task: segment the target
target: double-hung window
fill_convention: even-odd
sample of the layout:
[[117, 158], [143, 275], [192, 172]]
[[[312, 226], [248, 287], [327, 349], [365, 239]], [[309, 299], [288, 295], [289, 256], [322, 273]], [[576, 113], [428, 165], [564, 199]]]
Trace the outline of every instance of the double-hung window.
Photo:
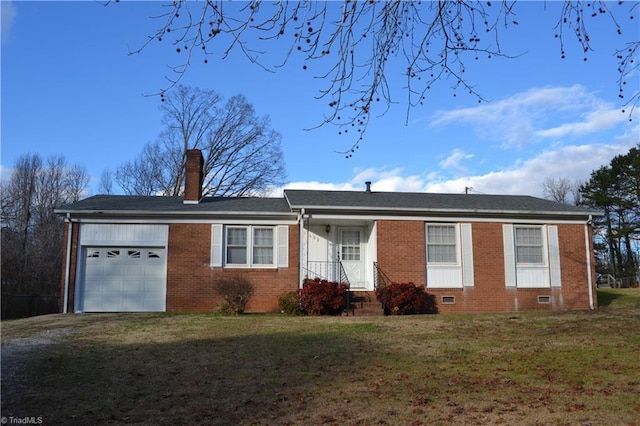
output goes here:
[[270, 265], [274, 264], [274, 228], [261, 228], [253, 227], [252, 263], [255, 265]]
[[228, 226], [226, 229], [226, 253], [225, 264], [232, 266], [274, 266], [274, 227], [240, 226]]
[[231, 225], [219, 224], [212, 224], [211, 231], [211, 259], [210, 266], [215, 267], [246, 268], [257, 268], [288, 267], [289, 256], [288, 243], [289, 236], [288, 225], [247, 225], [235, 224]]
[[505, 283], [507, 287], [526, 288], [544, 288], [561, 286], [561, 278], [558, 225], [503, 224], [504, 255], [505, 269]]
[[427, 263], [448, 263], [452, 264], [457, 263], [456, 234], [456, 229], [455, 225], [427, 225]]
[[248, 234], [248, 227], [228, 227], [226, 235], [226, 264], [245, 265], [247, 264], [248, 240], [247, 238]]
[[514, 228], [515, 232], [515, 236], [516, 264], [544, 264], [542, 227], [533, 227], [517, 226]]
[[458, 288], [474, 286], [472, 235], [472, 227], [470, 223], [427, 223], [426, 228], [426, 250], [427, 288]]

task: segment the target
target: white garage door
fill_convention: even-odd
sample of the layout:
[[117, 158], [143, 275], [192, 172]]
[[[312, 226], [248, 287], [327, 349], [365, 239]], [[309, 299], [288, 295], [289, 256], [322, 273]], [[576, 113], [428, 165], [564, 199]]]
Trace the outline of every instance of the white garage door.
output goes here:
[[165, 311], [166, 287], [166, 271], [165, 248], [87, 247], [84, 250], [84, 273], [82, 297], [83, 303], [83, 312], [150, 312]]

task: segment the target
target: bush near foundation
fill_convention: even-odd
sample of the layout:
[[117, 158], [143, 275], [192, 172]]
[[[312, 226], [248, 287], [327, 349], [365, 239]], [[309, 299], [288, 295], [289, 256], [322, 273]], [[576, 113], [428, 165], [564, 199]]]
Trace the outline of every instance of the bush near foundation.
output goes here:
[[240, 314], [244, 312], [246, 305], [254, 292], [254, 286], [248, 279], [241, 277], [232, 277], [228, 278], [220, 278], [215, 280], [213, 284], [214, 289], [218, 295], [222, 297], [223, 302], [220, 308], [221, 312], [229, 314]]
[[292, 291], [281, 294], [278, 298], [278, 302], [281, 313], [288, 315], [303, 315], [305, 313], [300, 304], [300, 295], [299, 291]]
[[376, 289], [376, 297], [381, 303], [383, 307], [385, 315], [407, 315], [420, 314], [437, 313], [436, 301], [434, 296], [428, 294], [423, 286], [418, 286], [413, 283], [394, 283], [383, 287]]
[[300, 292], [300, 305], [305, 312], [309, 315], [338, 315], [342, 313], [345, 303], [345, 294], [348, 288], [346, 284], [342, 283], [332, 282], [315, 278], [317, 279], [305, 279], [302, 290]]

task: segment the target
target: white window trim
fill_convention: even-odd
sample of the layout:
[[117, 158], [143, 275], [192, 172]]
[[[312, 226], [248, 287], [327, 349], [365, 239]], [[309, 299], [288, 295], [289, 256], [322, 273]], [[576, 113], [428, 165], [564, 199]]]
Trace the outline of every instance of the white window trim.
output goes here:
[[[510, 224], [504, 224], [503, 229], [505, 280], [506, 287], [521, 288], [540, 288], [561, 287], [561, 277], [560, 254], [558, 231], [558, 225]], [[517, 263], [516, 258], [515, 229], [518, 227], [525, 228], [537, 227], [541, 229], [542, 239], [542, 249], [543, 263]], [[526, 274], [544, 274], [534, 281], [526, 283]]]
[[[232, 268], [275, 268], [277, 263], [275, 258], [277, 254], [276, 226], [230, 225], [225, 227], [224, 238], [224, 258], [223, 260], [225, 267]], [[247, 262], [243, 264], [237, 263], [228, 263], [227, 251], [228, 231], [230, 229], [246, 229], [247, 240], [246, 243], [246, 258]], [[271, 263], [254, 264], [253, 260], [255, 244], [254, 237], [254, 231], [257, 229], [270, 229], [272, 232], [272, 256]]]
[[[426, 223], [426, 251], [427, 264], [429, 264], [436, 267], [439, 266], [449, 267], [454, 266], [461, 266], [461, 246], [459, 224], [453, 223]], [[429, 246], [428, 229], [431, 226], [445, 226], [454, 228], [455, 236], [455, 246], [456, 262], [428, 262], [428, 250]]]
[[[547, 227], [544, 225], [528, 225], [514, 224], [513, 229], [514, 252], [516, 265], [517, 267], [534, 268], [549, 268], [548, 247], [549, 247], [547, 237]], [[540, 249], [542, 254], [542, 263], [518, 262], [517, 255], [517, 239], [516, 237], [517, 229], [529, 229], [534, 228], [540, 230], [542, 241]]]
[[[210, 267], [222, 267], [232, 269], [275, 269], [281, 267], [288, 267], [288, 225], [273, 225], [221, 224], [212, 224], [211, 231], [211, 250]], [[247, 251], [246, 255], [247, 263], [243, 264], [231, 264], [227, 262], [227, 237], [229, 228], [243, 228], [247, 230]], [[263, 264], [253, 264], [254, 232], [255, 229], [271, 229], [273, 233], [272, 250], [272, 262]]]
[[[453, 223], [429, 222], [425, 224], [425, 257], [427, 276], [427, 280], [426, 284], [427, 288], [462, 288], [474, 286], [473, 240], [471, 223]], [[428, 262], [428, 226], [453, 226], [455, 230], [456, 256], [456, 262]], [[444, 274], [451, 273], [456, 274], [459, 278], [445, 284], [433, 284], [429, 281], [441, 273]]]

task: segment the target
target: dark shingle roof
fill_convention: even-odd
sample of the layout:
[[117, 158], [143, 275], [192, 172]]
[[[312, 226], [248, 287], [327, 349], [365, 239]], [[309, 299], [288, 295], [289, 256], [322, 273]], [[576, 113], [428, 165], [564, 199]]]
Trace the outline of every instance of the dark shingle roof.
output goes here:
[[280, 217], [284, 216], [295, 217], [295, 213], [304, 208], [306, 212], [337, 214], [424, 215], [481, 216], [550, 216], [586, 218], [590, 215], [598, 215], [602, 213], [529, 196], [460, 194], [343, 191], [294, 190], [285, 190], [285, 198], [219, 197], [207, 197], [197, 204], [184, 204], [182, 197], [108, 195], [96, 195], [80, 201], [60, 207], [56, 212], [60, 214], [88, 215], [141, 216], [263, 216], [268, 215]]
[[446, 213], [453, 212], [470, 214], [474, 213], [495, 214], [542, 214], [579, 215], [586, 216], [599, 213], [578, 207], [529, 196], [499, 195], [470, 194], [413, 193], [393, 192], [340, 191], [285, 190], [285, 196], [294, 210], [304, 208], [308, 211], [320, 210], [327, 211], [344, 211], [348, 210], [378, 212], [437, 213]]
[[65, 205], [56, 210], [59, 213], [70, 213], [155, 214], [195, 214], [193, 215], [222, 213], [229, 214], [237, 213], [246, 214], [290, 214], [291, 210], [284, 198], [223, 197], [207, 197], [197, 204], [183, 204], [183, 197], [173, 196], [136, 196], [114, 195], [96, 195], [74, 203]]

